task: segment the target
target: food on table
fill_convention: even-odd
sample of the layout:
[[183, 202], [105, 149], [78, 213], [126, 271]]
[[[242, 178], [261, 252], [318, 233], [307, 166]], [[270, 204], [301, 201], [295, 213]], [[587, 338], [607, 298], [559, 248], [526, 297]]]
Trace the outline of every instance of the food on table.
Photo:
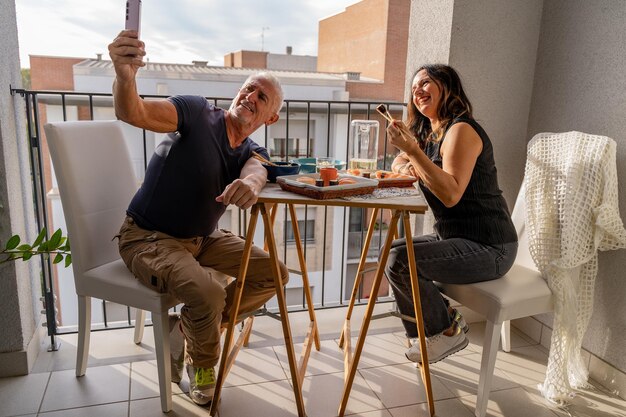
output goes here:
[[311, 177], [303, 176], [296, 178], [296, 181], [311, 185], [315, 185], [315, 179]]
[[375, 177], [378, 179], [408, 179], [413, 178], [413, 177], [398, 173], [396, 173], [388, 171], [379, 170], [375, 172]]
[[356, 182], [357, 181], [351, 178], [341, 178], [340, 180], [339, 178], [338, 184], [341, 185], [355, 184]]

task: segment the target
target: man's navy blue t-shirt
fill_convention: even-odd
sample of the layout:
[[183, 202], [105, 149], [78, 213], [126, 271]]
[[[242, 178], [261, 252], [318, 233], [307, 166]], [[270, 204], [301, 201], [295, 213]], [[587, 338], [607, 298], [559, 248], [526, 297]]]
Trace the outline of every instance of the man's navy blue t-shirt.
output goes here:
[[204, 98], [199, 96], [175, 96], [168, 99], [175, 105], [178, 115], [178, 131], [169, 134], [157, 148], [149, 163], [143, 184], [133, 198], [127, 211], [140, 227], [165, 233], [178, 238], [187, 238], [199, 236], [207, 236], [215, 230], [218, 221], [226, 208], [223, 204], [214, 200], [224, 191], [226, 186], [240, 177], [241, 169], [251, 156], [251, 152], [255, 151], [269, 159], [267, 151], [248, 138], [237, 148], [232, 149], [228, 140], [223, 110], [212, 105]]

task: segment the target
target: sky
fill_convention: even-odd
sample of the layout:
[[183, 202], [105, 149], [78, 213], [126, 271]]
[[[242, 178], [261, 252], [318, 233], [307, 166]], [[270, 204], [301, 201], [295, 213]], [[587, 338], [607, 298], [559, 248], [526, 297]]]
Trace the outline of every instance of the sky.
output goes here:
[[[223, 56], [228, 53], [243, 50], [263, 50], [273, 53], [285, 53], [286, 46], [292, 46], [294, 55], [316, 55], [319, 20], [343, 11], [359, 0], [142, 0], [141, 37], [146, 45], [147, 58], [150, 62], [187, 64], [195, 60], [208, 61], [210, 65], [223, 65]], [[107, 46], [124, 26], [125, 0], [16, 0], [17, 20], [21, 67], [29, 68], [29, 55], [38, 55], [95, 58], [97, 53], [103, 53], [103, 58], [108, 59]]]

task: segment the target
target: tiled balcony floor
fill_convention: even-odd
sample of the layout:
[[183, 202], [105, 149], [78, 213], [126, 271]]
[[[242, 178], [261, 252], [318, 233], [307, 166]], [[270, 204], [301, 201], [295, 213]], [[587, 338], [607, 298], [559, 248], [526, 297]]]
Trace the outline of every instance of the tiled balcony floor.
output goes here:
[[[61, 349], [54, 353], [42, 351], [30, 375], [0, 379], [0, 416], [91, 417], [149, 417], [161, 415], [151, 329], [146, 329], [144, 341], [140, 346], [132, 344], [132, 329], [92, 332], [89, 367], [85, 376], [77, 379], [74, 375], [76, 335], [61, 336]], [[348, 405], [346, 415], [369, 417], [428, 416], [422, 383], [417, 370], [404, 356], [403, 335], [398, 318], [388, 317], [372, 322]], [[280, 322], [268, 317], [256, 318], [249, 347], [242, 350], [226, 381], [219, 416], [224, 417], [269, 417], [296, 416], [297, 412], [290, 384]], [[488, 408], [488, 416], [525, 417], [583, 416], [588, 417], [626, 416], [626, 402], [600, 389], [582, 392], [574, 401], [569, 411], [558, 410], [549, 405], [538, 393], [536, 385], [543, 380], [547, 358], [546, 350], [512, 328], [512, 352], [498, 352], [495, 378]], [[317, 311], [322, 343], [321, 351], [313, 351], [308, 365], [303, 392], [307, 416], [324, 417], [336, 416], [342, 390], [343, 372], [342, 353], [337, 344], [338, 332], [345, 314], [345, 309]], [[436, 417], [472, 417], [475, 403], [484, 323], [473, 323], [469, 332], [470, 344], [467, 349], [431, 367]], [[189, 387], [185, 378], [180, 387], [173, 385], [173, 410], [168, 416], [208, 416], [208, 411], [193, 404], [184, 392]], [[306, 313], [290, 314], [294, 340], [301, 343], [306, 327]], [[359, 307], [355, 312], [352, 328], [359, 329], [363, 309]], [[388, 305], [377, 306], [377, 311], [387, 311]], [[296, 342], [296, 354], [300, 353], [300, 345]]]

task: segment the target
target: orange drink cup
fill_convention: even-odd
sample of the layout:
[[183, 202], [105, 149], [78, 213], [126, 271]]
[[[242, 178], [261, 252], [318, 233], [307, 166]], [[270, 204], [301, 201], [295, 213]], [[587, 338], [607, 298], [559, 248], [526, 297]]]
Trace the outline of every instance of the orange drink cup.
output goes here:
[[320, 168], [319, 174], [324, 183], [324, 186], [328, 186], [331, 180], [336, 180], [338, 176], [338, 173], [337, 168], [333, 167], [322, 167], [324, 168]]

